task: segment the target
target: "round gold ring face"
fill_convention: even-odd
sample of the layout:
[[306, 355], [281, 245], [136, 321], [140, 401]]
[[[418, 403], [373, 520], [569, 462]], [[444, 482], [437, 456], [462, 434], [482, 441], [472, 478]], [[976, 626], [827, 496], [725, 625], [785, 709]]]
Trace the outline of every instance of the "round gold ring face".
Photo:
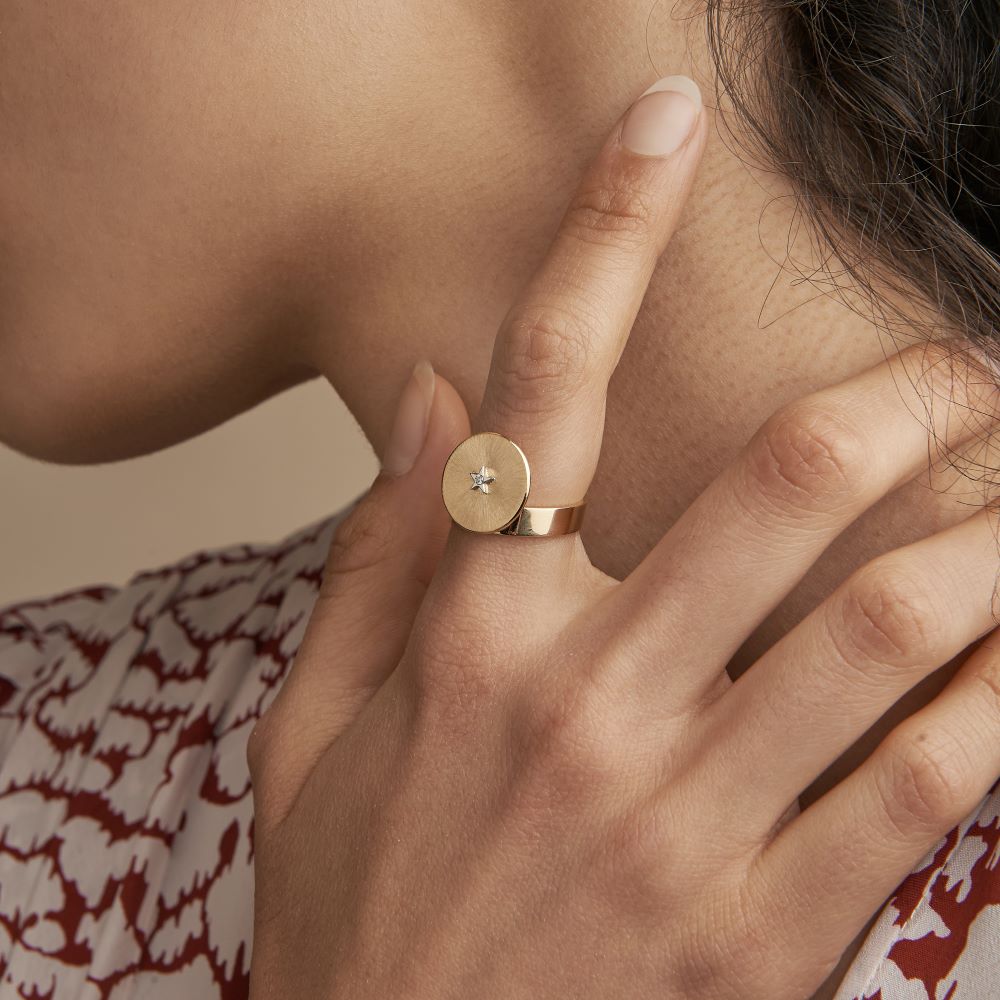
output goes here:
[[442, 493], [445, 505], [454, 521], [467, 530], [483, 533], [496, 533], [511, 524], [524, 507], [530, 487], [530, 471], [525, 455], [515, 443], [497, 433], [487, 432], [469, 437], [454, 450], [445, 466], [442, 481]]

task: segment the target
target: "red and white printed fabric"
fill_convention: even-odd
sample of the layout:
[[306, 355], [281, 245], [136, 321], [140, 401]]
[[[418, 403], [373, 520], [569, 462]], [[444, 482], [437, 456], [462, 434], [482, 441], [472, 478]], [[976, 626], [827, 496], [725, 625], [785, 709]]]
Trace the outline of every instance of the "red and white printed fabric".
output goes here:
[[[58, 1000], [246, 1000], [252, 935], [253, 870], [252, 802], [244, 752], [249, 732], [282, 683], [304, 633], [337, 517], [272, 546], [237, 547], [192, 556], [173, 566], [139, 575], [121, 589], [98, 587], [0, 609], [0, 996]], [[843, 985], [837, 1000], [995, 1000], [1000, 997], [1000, 784], [978, 810], [938, 845], [888, 902]]]

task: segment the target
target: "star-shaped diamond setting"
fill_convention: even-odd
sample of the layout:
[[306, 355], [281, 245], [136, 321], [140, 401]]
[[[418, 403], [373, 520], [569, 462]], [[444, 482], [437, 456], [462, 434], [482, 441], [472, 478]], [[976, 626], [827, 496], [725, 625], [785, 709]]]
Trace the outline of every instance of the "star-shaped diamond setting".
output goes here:
[[482, 466], [479, 472], [469, 472], [473, 482], [471, 490], [480, 492], [486, 494], [490, 494], [489, 485], [496, 481], [496, 477], [489, 474], [486, 467]]

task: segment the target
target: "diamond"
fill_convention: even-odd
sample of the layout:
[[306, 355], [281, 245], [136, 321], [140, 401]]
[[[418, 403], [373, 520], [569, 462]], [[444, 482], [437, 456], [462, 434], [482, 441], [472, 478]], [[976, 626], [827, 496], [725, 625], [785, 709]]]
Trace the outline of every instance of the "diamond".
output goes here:
[[490, 494], [489, 484], [496, 482], [496, 477], [489, 474], [486, 467], [482, 466], [479, 472], [473, 472], [469, 473], [473, 481], [472, 491], [478, 491], [484, 494]]

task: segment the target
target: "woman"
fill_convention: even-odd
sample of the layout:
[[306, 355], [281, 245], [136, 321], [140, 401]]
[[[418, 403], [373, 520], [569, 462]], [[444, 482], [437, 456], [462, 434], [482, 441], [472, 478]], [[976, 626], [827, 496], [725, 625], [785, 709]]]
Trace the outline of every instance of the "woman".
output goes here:
[[[197, 10], [175, 1], [158, 7], [8, 5], [2, 26], [3, 353], [0, 432], [23, 451], [66, 462], [116, 459], [180, 440], [316, 373], [330, 378], [383, 456], [384, 473], [356, 508], [275, 546], [201, 554], [130, 582], [9, 608], [3, 615], [2, 917], [5, 993], [57, 997], [485, 996], [856, 997], [990, 996], [997, 970], [998, 662], [991, 605], [998, 560], [983, 474], [999, 395], [988, 366], [997, 302], [995, 13], [986, 5], [901, 5], [891, 14], [837, 3], [766, 8], [759, 26], [625, 0], [492, 6], [472, 1]], [[441, 469], [473, 428], [510, 437], [530, 458], [532, 508], [589, 501], [583, 533], [533, 539], [455, 530], [441, 503]], [[650, 82], [650, 62], [744, 97], [725, 121], [686, 77], [667, 76], [614, 123]], [[806, 270], [813, 250], [843, 297], [776, 278], [775, 248]], [[887, 359], [878, 334], [910, 331], [919, 344]], [[751, 169], [737, 153], [762, 136], [771, 172]], [[458, 469], [485, 499], [497, 469]], [[927, 465], [928, 426], [947, 461]]]

